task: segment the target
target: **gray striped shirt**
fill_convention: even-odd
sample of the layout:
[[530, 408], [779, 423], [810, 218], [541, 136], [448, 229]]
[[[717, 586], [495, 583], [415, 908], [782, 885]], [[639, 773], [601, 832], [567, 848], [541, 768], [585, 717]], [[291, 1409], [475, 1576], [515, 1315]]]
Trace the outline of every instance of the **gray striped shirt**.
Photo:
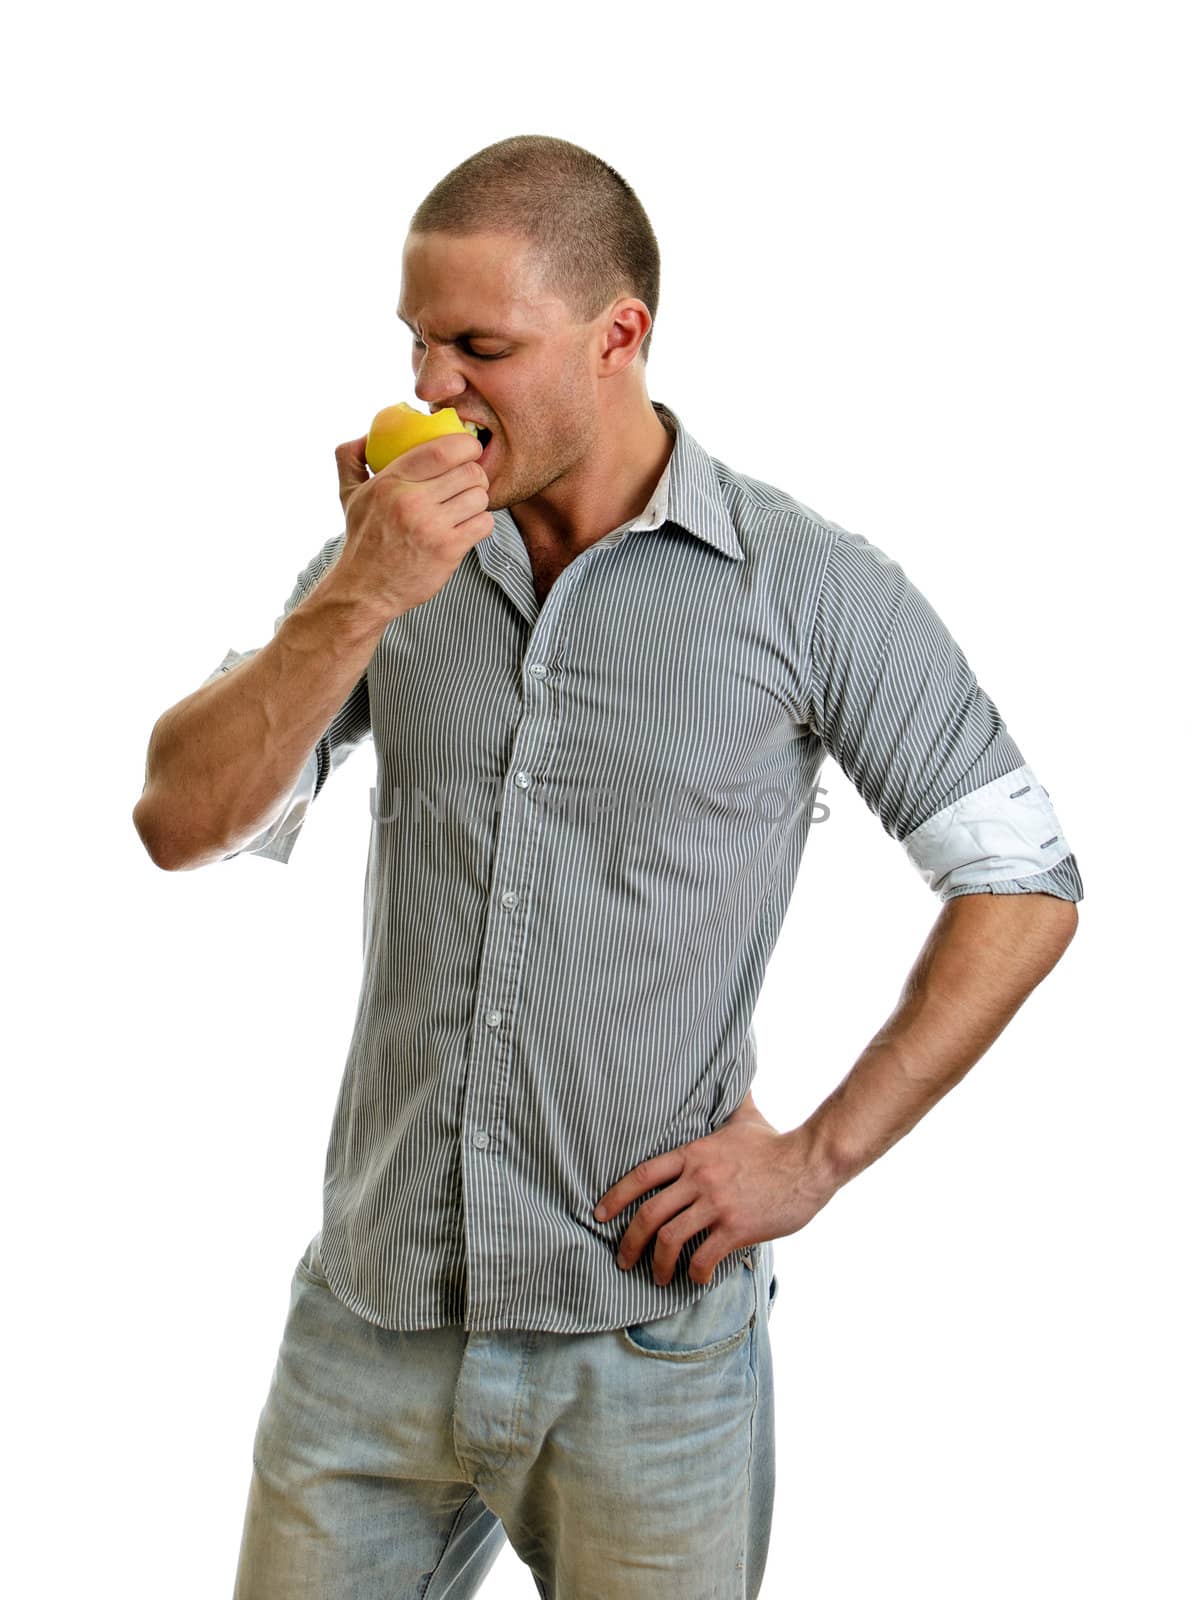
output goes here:
[[[647, 508], [571, 560], [538, 606], [526, 547], [507, 509], [437, 594], [387, 625], [367, 669], [317, 744], [278, 821], [239, 851], [287, 862], [312, 802], [341, 761], [371, 737], [378, 765], [365, 879], [362, 989], [326, 1156], [321, 1261], [331, 1288], [348, 1308], [382, 1327], [597, 1331], [663, 1317], [707, 1293], [685, 1270], [706, 1231], [686, 1243], [668, 1285], [653, 1283], [649, 1248], [627, 1273], [613, 1259], [635, 1206], [605, 1224], [592, 1217], [597, 1198], [639, 1162], [716, 1130], [741, 1102], [756, 1072], [753, 1008], [793, 890], [828, 752], [940, 899], [981, 891], [1083, 898], [1082, 880], [1049, 799], [939, 616], [892, 558], [768, 484], [737, 473], [706, 453], [667, 406], [653, 404], [677, 442]], [[301, 572], [274, 631], [337, 559], [342, 531]], [[717, 1265], [713, 1286], [739, 1267], [743, 1247]], [[230, 650], [212, 677], [253, 653]]]

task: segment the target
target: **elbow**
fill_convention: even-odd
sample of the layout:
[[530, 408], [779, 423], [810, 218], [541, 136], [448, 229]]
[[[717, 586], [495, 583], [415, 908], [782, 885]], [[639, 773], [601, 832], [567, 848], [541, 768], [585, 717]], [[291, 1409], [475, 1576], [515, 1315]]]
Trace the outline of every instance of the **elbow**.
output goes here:
[[170, 852], [167, 838], [155, 820], [143, 795], [132, 810], [132, 821], [141, 842], [154, 865], [164, 871], [177, 870], [180, 863]]
[[1044, 921], [1040, 936], [1047, 971], [1051, 969], [1063, 956], [1072, 942], [1078, 924], [1079, 916], [1075, 903], [1049, 893], [1030, 897], [1040, 903], [1039, 909]]
[[225, 851], [208, 845], [199, 845], [185, 839], [163, 819], [161, 812], [148, 803], [144, 794], [133, 809], [132, 820], [142, 844], [154, 865], [166, 872], [190, 870], [224, 858]]
[[1077, 903], [1054, 894], [1048, 894], [1040, 897], [1048, 905], [1048, 914], [1069, 941], [1075, 933], [1079, 918]]
[[168, 833], [164, 823], [160, 785], [154, 781], [152, 774], [159, 766], [158, 750], [161, 738], [161, 733], [167, 714], [163, 714], [153, 726], [146, 757], [144, 785], [131, 813], [132, 822], [141, 843], [155, 866], [165, 871], [176, 870], [168, 845]]

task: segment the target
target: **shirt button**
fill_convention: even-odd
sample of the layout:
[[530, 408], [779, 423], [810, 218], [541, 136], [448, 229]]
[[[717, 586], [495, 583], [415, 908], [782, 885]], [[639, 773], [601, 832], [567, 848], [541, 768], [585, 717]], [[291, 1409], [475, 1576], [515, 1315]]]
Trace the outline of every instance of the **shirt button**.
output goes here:
[[531, 675], [540, 679], [546, 675], [547, 671], [546, 666], [538, 662], [534, 662], [528, 669]]
[[530, 782], [529, 775], [523, 770], [517, 773], [514, 780], [516, 785], [523, 790], [528, 788]]
[[490, 1028], [495, 1028], [500, 1025], [502, 1018], [502, 1014], [496, 1010], [492, 1010], [486, 1014], [485, 1021]]
[[514, 908], [518, 903], [518, 895], [514, 892], [510, 890], [505, 892], [501, 898], [501, 904], [507, 908]]
[[472, 1139], [473, 1145], [478, 1148], [486, 1148], [489, 1144], [490, 1140], [489, 1135], [484, 1130], [474, 1132]]

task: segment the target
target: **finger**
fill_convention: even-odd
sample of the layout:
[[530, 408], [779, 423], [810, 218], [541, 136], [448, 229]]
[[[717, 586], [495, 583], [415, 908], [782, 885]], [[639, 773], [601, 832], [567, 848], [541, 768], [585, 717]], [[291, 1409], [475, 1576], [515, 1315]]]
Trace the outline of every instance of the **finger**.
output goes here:
[[618, 1265], [628, 1269], [633, 1267], [658, 1228], [698, 1198], [698, 1192], [693, 1185], [673, 1183], [638, 1209], [622, 1238], [616, 1258]]
[[713, 1232], [694, 1253], [688, 1265], [688, 1276], [691, 1281], [706, 1285], [710, 1281], [717, 1266], [736, 1246], [730, 1243], [723, 1234]]
[[661, 1286], [668, 1284], [673, 1277], [679, 1254], [693, 1236], [711, 1225], [713, 1219], [707, 1205], [696, 1200], [659, 1231], [654, 1243], [652, 1268], [655, 1282]]
[[623, 1177], [601, 1197], [594, 1211], [598, 1220], [606, 1220], [616, 1215], [632, 1200], [651, 1189], [678, 1176], [683, 1170], [683, 1151], [680, 1149], [662, 1154], [638, 1165], [633, 1171]]
[[334, 449], [339, 481], [340, 496], [342, 501], [355, 488], [368, 481], [370, 475], [365, 454], [367, 434], [357, 439], [340, 444]]
[[440, 435], [413, 446], [389, 462], [379, 475], [386, 474], [405, 482], [419, 482], [438, 477], [451, 468], [480, 458], [483, 448], [475, 436], [466, 433]]

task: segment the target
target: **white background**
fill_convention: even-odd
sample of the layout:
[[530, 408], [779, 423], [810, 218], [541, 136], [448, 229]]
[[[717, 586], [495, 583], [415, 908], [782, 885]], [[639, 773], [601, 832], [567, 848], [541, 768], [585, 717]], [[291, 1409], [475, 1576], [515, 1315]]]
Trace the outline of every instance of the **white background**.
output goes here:
[[[662, 293], [647, 381], [714, 457], [778, 487], [894, 556], [943, 616], [1055, 804], [1089, 891], [1073, 946], [978, 1065], [911, 1133], [777, 1248], [778, 1497], [764, 1595], [843, 1600], [909, 1591], [924, 1599], [1187, 1594], [1186, 1505], [1187, 1054], [1183, 1034], [1184, 603], [1188, 427], [1187, 72], [1174, 6], [1039, 3], [572, 9], [552, 6], [58, 5], [6, 24], [4, 329], [9, 1063], [5, 1077], [8, 1570], [20, 1595], [75, 1595], [113, 1586], [126, 1600], [230, 1596], [256, 1426], [281, 1335], [293, 1265], [320, 1221], [323, 1156], [357, 999], [371, 745], [358, 752], [318, 799], [288, 866], [249, 857], [189, 874], [157, 871], [131, 826], [151, 723], [236, 649], [265, 643], [299, 570], [341, 526], [333, 449], [412, 388], [407, 337], [394, 315], [406, 221], [432, 184], [477, 148], [519, 132], [551, 133], [591, 148], [634, 185], [662, 246]], [[758, 1009], [758, 1106], [784, 1130], [812, 1113], [888, 1016], [940, 906], [831, 761], [825, 799]], [[484, 1595], [531, 1596], [531, 1576], [506, 1546]]]

